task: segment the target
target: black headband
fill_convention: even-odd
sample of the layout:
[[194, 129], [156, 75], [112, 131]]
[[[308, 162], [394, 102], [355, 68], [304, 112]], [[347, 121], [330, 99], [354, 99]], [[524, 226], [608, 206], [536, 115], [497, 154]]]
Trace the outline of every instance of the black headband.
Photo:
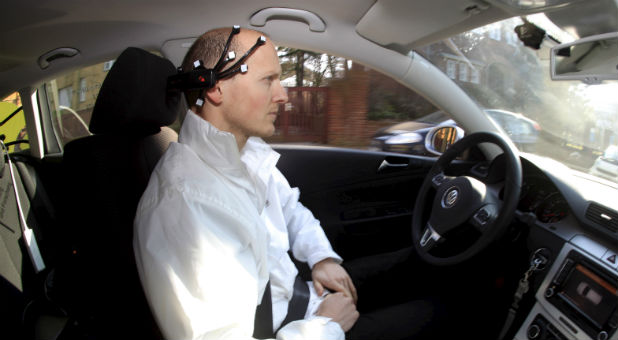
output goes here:
[[185, 72], [179, 67], [178, 74], [168, 77], [167, 88], [168, 91], [178, 92], [190, 90], [201, 90], [197, 101], [194, 105], [202, 106], [204, 99], [203, 95], [204, 91], [213, 87], [218, 80], [229, 78], [240, 72], [241, 73], [247, 72], [248, 68], [244, 63], [249, 56], [260, 46], [266, 44], [266, 37], [260, 36], [252, 47], [239, 59], [231, 66], [225, 70], [221, 71], [229, 61], [233, 60], [237, 57], [233, 51], [227, 53], [233, 36], [240, 32], [240, 26], [234, 26], [228, 38], [222, 54], [217, 63], [212, 69], [206, 69], [200, 59], [193, 62], [193, 70]]

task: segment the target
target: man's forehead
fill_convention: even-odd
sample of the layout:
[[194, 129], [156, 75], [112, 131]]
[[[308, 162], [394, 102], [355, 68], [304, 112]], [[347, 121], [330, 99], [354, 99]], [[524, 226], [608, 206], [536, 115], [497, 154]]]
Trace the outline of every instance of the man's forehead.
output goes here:
[[[267, 40], [266, 44], [261, 46], [255, 50], [252, 57], [247, 60], [249, 64], [258, 63], [260, 64], [260, 68], [268, 69], [268, 72], [280, 72], [280, 68], [281, 69], [278, 56], [274, 46], [271, 41]], [[256, 40], [258, 36], [260, 35], [256, 35]]]
[[236, 38], [237, 38], [241, 45], [243, 50], [246, 51], [254, 45], [256, 41], [259, 37], [263, 36], [266, 38], [267, 44], [270, 42], [270, 39], [262, 33], [260, 32], [248, 29], [241, 29], [239, 34], [238, 34]]

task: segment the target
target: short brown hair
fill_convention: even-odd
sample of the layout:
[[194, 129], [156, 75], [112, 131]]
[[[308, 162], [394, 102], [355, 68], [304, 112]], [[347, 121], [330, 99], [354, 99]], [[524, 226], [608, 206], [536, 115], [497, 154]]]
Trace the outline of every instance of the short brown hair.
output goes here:
[[[229, 27], [214, 29], [205, 33], [196, 39], [188, 51], [184, 58], [181, 66], [183, 71], [188, 71], [193, 70], [193, 63], [198, 60], [201, 60], [205, 68], [213, 68], [216, 64], [221, 56], [228, 38], [233, 28]], [[234, 51], [239, 57], [244, 52], [240, 43], [235, 35], [231, 41], [228, 51]], [[193, 106], [196, 102], [200, 91], [185, 91], [186, 100], [189, 106]]]

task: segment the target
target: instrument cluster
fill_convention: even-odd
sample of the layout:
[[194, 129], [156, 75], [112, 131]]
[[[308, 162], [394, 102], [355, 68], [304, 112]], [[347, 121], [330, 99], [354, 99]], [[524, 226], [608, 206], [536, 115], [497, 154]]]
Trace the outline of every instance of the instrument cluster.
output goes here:
[[530, 212], [534, 213], [539, 221], [543, 223], [555, 223], [567, 217], [569, 212], [569, 207], [567, 202], [554, 185], [541, 175], [533, 175], [535, 176], [525, 177], [523, 182], [518, 209], [523, 212]]

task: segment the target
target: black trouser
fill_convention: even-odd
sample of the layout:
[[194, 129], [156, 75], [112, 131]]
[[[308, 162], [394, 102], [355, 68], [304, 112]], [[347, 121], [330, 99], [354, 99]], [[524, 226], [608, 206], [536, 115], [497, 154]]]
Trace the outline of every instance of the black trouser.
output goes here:
[[[358, 308], [360, 316], [357, 322], [346, 334], [346, 339], [415, 339], [428, 338], [435, 339], [444, 337], [446, 314], [445, 305], [436, 298], [430, 296], [423, 288], [423, 277], [413, 277], [415, 267], [425, 265], [416, 260], [414, 249], [408, 248], [400, 251], [361, 258], [343, 263], [358, 291]], [[414, 292], [406, 291], [411, 289], [420, 291]], [[418, 281], [411, 285], [411, 280]]]

